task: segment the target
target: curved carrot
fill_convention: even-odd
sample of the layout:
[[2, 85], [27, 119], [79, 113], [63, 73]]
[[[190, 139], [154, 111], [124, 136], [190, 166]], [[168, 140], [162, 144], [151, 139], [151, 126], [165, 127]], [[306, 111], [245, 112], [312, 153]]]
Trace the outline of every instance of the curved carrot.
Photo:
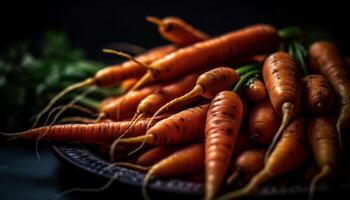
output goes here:
[[257, 25], [251, 26], [235, 31], [201, 42], [196, 43], [187, 47], [182, 48], [150, 64], [147, 72], [131, 90], [135, 90], [148, 83], [158, 80], [167, 80], [174, 79], [207, 66], [215, 66], [220, 65], [227, 61], [237, 58], [262, 53], [267, 53], [275, 50], [278, 48], [279, 38], [276, 29], [269, 25], [259, 24]]
[[[102, 86], [110, 86], [115, 85], [126, 79], [134, 77], [139, 77], [143, 75], [146, 71], [144, 67], [133, 61], [128, 61], [121, 64], [105, 68], [97, 72], [94, 77], [89, 78], [83, 81], [70, 86], [66, 88], [60, 92], [54, 97], [50, 101], [43, 110], [36, 115], [35, 120], [32, 127], [35, 127], [43, 115], [62, 97], [69, 92], [76, 89], [84, 87], [93, 85]], [[168, 54], [176, 49], [176, 47], [172, 45], [168, 45], [166, 46], [158, 47], [150, 50], [145, 53], [138, 56], [135, 58], [140, 62], [148, 64]]]
[[137, 91], [133, 91], [121, 96], [117, 97], [113, 100], [112, 100], [108, 103], [104, 103], [98, 108], [98, 112], [102, 115], [106, 116], [107, 118], [119, 121], [119, 120], [126, 119], [130, 119], [136, 111], [138, 104], [145, 98], [152, 93], [158, 91], [163, 86], [160, 84], [154, 84], [149, 86], [148, 86], [141, 89]]
[[163, 159], [169, 156], [180, 149], [182, 147], [173, 145], [171, 146], [161, 146], [155, 147], [152, 149], [144, 153], [137, 159], [136, 164], [143, 166], [149, 166], [153, 165], [157, 163]]
[[277, 130], [278, 130], [281, 120], [279, 116], [277, 114], [272, 106], [270, 101], [267, 99], [264, 101], [254, 105], [250, 113], [248, 125], [250, 138], [256, 143], [265, 145], [270, 144], [274, 137]]
[[147, 186], [149, 181], [152, 176], [163, 177], [170, 177], [189, 174], [199, 170], [203, 168], [204, 164], [204, 146], [201, 142], [200, 144], [194, 144], [187, 147], [178, 151], [154, 165], [153, 165], [145, 176], [143, 181], [142, 192], [144, 199], [150, 199], [147, 193]]
[[241, 189], [229, 193], [218, 198], [220, 200], [232, 199], [248, 195], [255, 191], [260, 185], [273, 178], [286, 173], [295, 169], [308, 159], [309, 153], [305, 139], [305, 118], [297, 118], [285, 129], [281, 138], [277, 143], [276, 147], [268, 158], [263, 169], [259, 173], [254, 176], [246, 186]]
[[142, 100], [138, 105], [135, 113], [130, 123], [130, 127], [132, 127], [135, 122], [136, 122], [143, 117], [151, 116], [153, 114], [160, 108], [169, 101], [176, 97], [184, 95], [192, 89], [196, 82], [196, 80], [199, 75], [198, 73], [194, 73], [187, 76], [175, 82], [165, 86], [158, 91], [149, 95]]
[[212, 99], [215, 95], [224, 90], [228, 90], [235, 85], [239, 78], [235, 70], [227, 67], [219, 67], [206, 72], [199, 76], [193, 89], [184, 95], [174, 99], [164, 105], [160, 108], [154, 113], [153, 118], [159, 114], [175, 104], [179, 103], [198, 96], [202, 96], [208, 99]]
[[264, 159], [265, 151], [261, 149], [251, 149], [245, 151], [238, 155], [236, 160], [235, 160], [233, 173], [227, 178], [227, 184], [230, 185], [235, 181], [238, 179], [243, 182], [247, 182], [248, 181], [264, 167]]
[[230, 163], [238, 133], [241, 124], [243, 113], [243, 107], [241, 99], [236, 93], [229, 91], [223, 91], [215, 96], [210, 105], [208, 110], [205, 131], [205, 178], [205, 199], [213, 199], [218, 193], [220, 188], [223, 183]]
[[264, 100], [266, 97], [266, 89], [264, 83], [260, 80], [256, 78], [251, 78], [253, 79], [250, 79], [245, 87], [244, 92], [246, 98], [250, 101], [254, 102], [258, 102]]
[[341, 55], [337, 48], [333, 43], [329, 42], [322, 41], [320, 42], [316, 42], [310, 46], [309, 51], [309, 55], [313, 71], [317, 72], [325, 76], [330, 82], [334, 88], [337, 95], [339, 103], [338, 106], [339, 112], [338, 114], [337, 125], [338, 138], [341, 146], [343, 144], [341, 135], [342, 133], [342, 129], [350, 128], [350, 72], [345, 60]]
[[167, 17], [163, 19], [155, 18], [157, 17], [147, 16], [146, 20], [157, 25], [158, 27], [159, 33], [160, 33], [162, 37], [171, 42], [180, 46], [185, 46], [189, 45], [209, 39], [209, 36], [201, 31], [195, 28], [181, 19], [176, 17]]
[[327, 79], [323, 76], [314, 74], [315, 75], [309, 75], [303, 78], [302, 86], [303, 92], [302, 90], [303, 98], [303, 104], [306, 110], [311, 113], [314, 114], [321, 114], [330, 113], [333, 109], [334, 104], [335, 100], [335, 94], [332, 87]]
[[208, 107], [208, 104], [205, 104], [192, 108], [182, 111], [167, 118], [157, 123], [148, 130], [146, 134], [141, 136], [122, 139], [121, 138], [119, 142], [123, 144], [136, 143], [140, 143], [145, 141], [146, 143], [156, 145], [161, 145], [178, 144], [187, 143], [199, 140], [204, 137], [205, 120]]
[[339, 145], [337, 137], [335, 121], [331, 116], [318, 116], [313, 118], [309, 121], [308, 130], [308, 137], [314, 154], [315, 160], [317, 164], [321, 170], [312, 180], [310, 187], [310, 198], [308, 199], [313, 199], [315, 189], [316, 185], [319, 181], [329, 177], [334, 173], [337, 165], [339, 152]]
[[297, 65], [294, 59], [289, 54], [282, 52], [277, 52], [268, 57], [265, 62], [263, 66], [263, 76], [270, 100], [271, 103], [277, 113], [282, 116], [282, 120], [281, 124], [274, 137], [266, 153], [266, 157], [268, 157], [284, 130], [294, 116], [299, 112], [300, 108], [301, 86], [301, 75]]

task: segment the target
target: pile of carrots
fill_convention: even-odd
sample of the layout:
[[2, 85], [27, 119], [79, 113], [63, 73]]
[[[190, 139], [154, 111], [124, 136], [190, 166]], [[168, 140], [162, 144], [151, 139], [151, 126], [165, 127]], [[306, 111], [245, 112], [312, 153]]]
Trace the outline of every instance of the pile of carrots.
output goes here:
[[[176, 177], [204, 182], [204, 199], [232, 199], [251, 194], [264, 184], [275, 178], [296, 170], [312, 160], [317, 166], [317, 171], [312, 178], [310, 185], [310, 195], [312, 199], [317, 183], [333, 177], [337, 169], [343, 146], [342, 134], [350, 125], [350, 73], [348, 64], [333, 42], [317, 41], [311, 44], [307, 52], [301, 41], [298, 29], [289, 28], [278, 30], [269, 24], [256, 24], [215, 37], [206, 34], [179, 18], [169, 17], [162, 19], [147, 17], [148, 21], [156, 25], [161, 36], [172, 44], [155, 48], [135, 57], [117, 50], [107, 49], [102, 50], [125, 58], [129, 61], [102, 69], [95, 76], [70, 87], [58, 94], [36, 118], [36, 125], [45, 113], [49, 112], [58, 99], [73, 89], [94, 86], [120, 86], [124, 91], [123, 95], [109, 97], [100, 103], [96, 111], [97, 117], [93, 119], [76, 118], [74, 123], [45, 126], [9, 135], [17, 138], [97, 144], [103, 149], [108, 148], [111, 163], [146, 172], [142, 190], [145, 198], [149, 198], [147, 187], [154, 177], [166, 179]], [[223, 188], [230, 188], [231, 192], [225, 194]], [[286, 49], [286, 44], [296, 44]]]

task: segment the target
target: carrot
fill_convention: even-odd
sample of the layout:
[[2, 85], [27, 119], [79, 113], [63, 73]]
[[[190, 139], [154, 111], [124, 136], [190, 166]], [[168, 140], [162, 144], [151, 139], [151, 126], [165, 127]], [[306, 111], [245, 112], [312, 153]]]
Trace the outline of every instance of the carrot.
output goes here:
[[313, 178], [310, 187], [310, 199], [313, 199], [315, 189], [316, 185], [319, 181], [330, 177], [335, 171], [337, 164], [339, 152], [339, 145], [337, 137], [336, 127], [335, 120], [330, 116], [319, 116], [311, 118], [311, 119], [308, 125], [308, 136], [313, 152], [316, 162], [321, 171]]
[[136, 122], [143, 117], [147, 116], [151, 116], [153, 114], [167, 102], [171, 100], [176, 97], [184, 95], [192, 89], [196, 82], [196, 80], [199, 75], [198, 73], [194, 73], [187, 76], [183, 78], [178, 80], [175, 82], [165, 86], [155, 93], [149, 95], [142, 100], [138, 105], [135, 113], [130, 123], [131, 123], [130, 127], [132, 127], [134, 122]]
[[236, 198], [249, 195], [253, 192], [262, 184], [273, 178], [291, 171], [295, 169], [308, 159], [309, 153], [307, 144], [305, 140], [305, 119], [300, 117], [296, 119], [286, 128], [271, 155], [267, 160], [263, 169], [259, 173], [254, 176], [246, 186], [241, 189], [229, 193], [218, 198], [220, 200]]
[[227, 61], [236, 58], [263, 53], [267, 53], [277, 49], [279, 40], [277, 32], [275, 28], [269, 25], [261, 24], [251, 26], [235, 31], [201, 42], [196, 43], [187, 47], [182, 48], [150, 64], [147, 72], [131, 90], [135, 90], [148, 83], [158, 80], [167, 80], [174, 79], [207, 66], [216, 66], [222, 64]]
[[199, 76], [192, 90], [181, 96], [172, 100], [164, 105], [155, 112], [153, 118], [170, 107], [176, 104], [190, 99], [198, 96], [202, 96], [208, 99], [211, 99], [215, 97], [215, 95], [224, 90], [230, 89], [239, 79], [238, 75], [235, 70], [227, 67], [219, 67], [206, 72]]
[[185, 46], [193, 44], [197, 42], [206, 41], [209, 37], [209, 36], [201, 31], [195, 28], [183, 20], [179, 18], [175, 17], [167, 17], [163, 19], [155, 18], [157, 17], [147, 16], [146, 20], [157, 25], [158, 27], [159, 32], [163, 38], [164, 38], [172, 43], [176, 44], [180, 46]]
[[169, 156], [180, 149], [180, 146], [157, 146], [159, 147], [155, 147], [148, 151], [143, 154], [137, 159], [136, 164], [143, 166], [149, 166], [153, 165], [157, 163], [163, 159]]
[[178, 151], [154, 165], [153, 165], [145, 176], [143, 182], [142, 193], [145, 199], [150, 199], [147, 193], [147, 186], [149, 181], [152, 176], [163, 177], [167, 177], [184, 175], [192, 173], [197, 171], [203, 168], [204, 164], [204, 146], [201, 142], [200, 144], [193, 144], [185, 148]]
[[275, 111], [268, 98], [264, 101], [254, 105], [250, 113], [248, 125], [249, 129], [249, 135], [251, 139], [255, 142], [259, 144], [265, 145], [270, 144], [274, 137], [277, 130], [278, 130], [281, 120], [280, 118]]
[[145, 142], [149, 144], [156, 145], [164, 145], [177, 144], [188, 143], [202, 139], [204, 136], [203, 131], [204, 133], [206, 113], [208, 108], [208, 104], [205, 104], [179, 112], [165, 119], [160, 121], [150, 128], [145, 135], [134, 137], [120, 139], [120, 143], [124, 144]]
[[250, 149], [245, 151], [238, 155], [236, 160], [235, 160], [233, 173], [227, 178], [227, 184], [230, 185], [235, 181], [238, 179], [243, 182], [247, 182], [264, 167], [264, 159], [265, 151], [261, 149]]
[[316, 114], [321, 114], [330, 113], [333, 109], [334, 104], [335, 100], [335, 94], [332, 87], [327, 79], [323, 76], [314, 74], [315, 75], [309, 75], [303, 78], [302, 86], [303, 102], [302, 102], [305, 108], [309, 113]]
[[342, 140], [342, 130], [350, 127], [350, 72], [345, 60], [341, 55], [334, 43], [329, 42], [321, 41], [320, 42], [316, 42], [310, 46], [309, 51], [309, 55], [311, 63], [311, 66], [314, 71], [323, 75], [328, 79], [335, 90], [336, 94], [337, 94], [339, 103], [338, 106], [339, 111], [336, 125], [337, 127], [338, 137], [341, 146], [343, 145]]
[[98, 112], [102, 115], [106, 116], [107, 118], [119, 121], [119, 120], [126, 119], [130, 119], [136, 111], [138, 104], [146, 97], [152, 93], [157, 91], [163, 86], [160, 84], [155, 84], [148, 86], [141, 89], [137, 91], [133, 91], [126, 94], [122, 96], [116, 98], [108, 103], [104, 103], [98, 108]]
[[213, 199], [217, 194], [224, 181], [226, 175], [237, 138], [241, 123], [243, 114], [243, 107], [241, 99], [236, 93], [229, 91], [223, 91], [215, 96], [210, 105], [208, 110], [205, 131], [205, 178], [206, 176], [205, 185], [205, 199]]
[[[127, 61], [127, 62], [102, 69], [97, 72], [94, 77], [89, 78], [81, 82], [75, 84], [68, 87], [63, 90], [50, 100], [50, 101], [47, 105], [42, 111], [38, 113], [36, 117], [32, 127], [36, 126], [42, 116], [63, 96], [69, 92], [76, 89], [84, 87], [93, 85], [102, 86], [110, 86], [115, 85], [126, 79], [135, 77], [139, 77], [143, 75], [146, 71], [144, 67], [133, 61]], [[168, 54], [176, 49], [176, 47], [172, 45], [166, 45], [168, 46], [163, 46], [152, 49], [136, 57], [137, 61], [148, 64]]]
[[124, 93], [131, 89], [135, 84], [138, 80], [138, 78], [131, 78], [127, 79], [121, 82], [120, 87], [123, 93]]
[[263, 76], [268, 93], [270, 101], [273, 107], [278, 114], [282, 116], [282, 122], [273, 139], [265, 155], [266, 159], [270, 154], [284, 130], [294, 116], [299, 112], [300, 108], [301, 86], [301, 75], [297, 65], [294, 59], [289, 54], [282, 52], [278, 52], [269, 56], [266, 60], [263, 66]]
[[[71, 142], [75, 141], [91, 143], [111, 143], [123, 133], [127, 129], [129, 122], [125, 121], [123, 122], [111, 122], [92, 124], [69, 124], [59, 125], [40, 127], [17, 133], [2, 134], [11, 137], [15, 137], [34, 140], [41, 136], [41, 139], [52, 141], [67, 141]], [[147, 124], [150, 119], [146, 119], [138, 122], [129, 132], [129, 137], [139, 136], [145, 134], [147, 130]], [[161, 116], [157, 120], [164, 118], [166, 116]]]
[[258, 102], [264, 100], [266, 97], [266, 89], [264, 83], [260, 80], [256, 78], [253, 78], [249, 80], [244, 90], [245, 97], [250, 101], [254, 102]]
[[239, 154], [244, 151], [248, 149], [251, 145], [248, 138], [245, 129], [244, 131], [240, 131], [240, 133], [238, 134], [236, 143], [234, 148], [233, 157], [237, 156]]

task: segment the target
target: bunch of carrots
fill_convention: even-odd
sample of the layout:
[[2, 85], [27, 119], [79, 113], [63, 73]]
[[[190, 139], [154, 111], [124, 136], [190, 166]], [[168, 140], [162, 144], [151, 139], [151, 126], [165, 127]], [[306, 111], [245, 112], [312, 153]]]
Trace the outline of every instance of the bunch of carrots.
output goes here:
[[[264, 184], [284, 174], [294, 171], [312, 159], [317, 166], [317, 171], [312, 178], [310, 185], [310, 197], [312, 198], [317, 184], [334, 176], [343, 147], [342, 133], [350, 126], [350, 73], [348, 64], [333, 42], [316, 41], [306, 51], [302, 41], [302, 34], [299, 28], [287, 28], [279, 30], [269, 24], [257, 24], [213, 37], [195, 28], [180, 18], [168, 17], [161, 19], [147, 16], [146, 20], [157, 26], [161, 36], [172, 44], [152, 49], [140, 55], [134, 56], [112, 49], [104, 49], [104, 53], [110, 53], [126, 58], [126, 62], [102, 69], [93, 77], [69, 87], [56, 96], [36, 117], [35, 126], [62, 96], [77, 88], [90, 87], [120, 86], [123, 90], [124, 94], [109, 97], [100, 103], [94, 112], [95, 119], [78, 117], [68, 119], [69, 123], [44, 126], [7, 136], [27, 139], [100, 144], [102, 149], [108, 148], [110, 159], [113, 164], [127, 167], [145, 172], [142, 191], [145, 198], [149, 198], [147, 187], [154, 177], [160, 178], [183, 177], [189, 180], [196, 180], [204, 183], [204, 196], [205, 200], [216, 199], [232, 199], [251, 194]], [[75, 101], [58, 109], [74, 108]], [[223, 187], [231, 186], [232, 192], [224, 194]]]

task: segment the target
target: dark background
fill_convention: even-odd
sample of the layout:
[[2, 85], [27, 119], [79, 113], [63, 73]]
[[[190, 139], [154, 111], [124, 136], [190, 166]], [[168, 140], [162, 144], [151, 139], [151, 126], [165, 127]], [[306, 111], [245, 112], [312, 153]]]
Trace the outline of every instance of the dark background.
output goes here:
[[[148, 48], [166, 43], [166, 41], [160, 38], [155, 27], [144, 20], [145, 16], [150, 15], [161, 17], [172, 15], [183, 18], [200, 29], [212, 35], [217, 35], [250, 24], [263, 22], [272, 24], [279, 28], [292, 25], [297, 25], [309, 30], [321, 30], [330, 35], [337, 43], [345, 54], [349, 55], [349, 38], [348, 21], [349, 7], [343, 3], [330, 2], [302, 3], [297, 1], [289, 2], [281, 1], [277, 2], [259, 1], [209, 1], [205, 2], [179, 1], [174, 2], [160, 1], [145, 1], [141, 4], [131, 0], [123, 0], [119, 1], [52, 1], [44, 3], [35, 3], [25, 4], [18, 2], [14, 5], [0, 5], [0, 53], [6, 51], [8, 47], [17, 42], [29, 39], [40, 41], [45, 31], [52, 30], [66, 32], [71, 40], [74, 46], [83, 48], [90, 59], [104, 60], [106, 58], [100, 52], [104, 45], [117, 42], [129, 42]], [[39, 162], [35, 156], [33, 143], [19, 142], [12, 143], [0, 141], [0, 199], [52, 199], [57, 194], [67, 189], [78, 186], [89, 187], [96, 187], [104, 183], [94, 178], [73, 170], [60, 163], [49, 151], [49, 145], [40, 145], [40, 152], [42, 157]], [[139, 191], [128, 187], [116, 186], [113, 190], [96, 195], [86, 194], [76, 194], [65, 199], [105, 199], [112, 194], [112, 198], [125, 199], [125, 195], [132, 195], [131, 199], [140, 198]]]
[[54, 30], [67, 32], [74, 45], [83, 48], [88, 54], [89, 58], [101, 59], [100, 49], [106, 44], [117, 42], [130, 42], [148, 48], [153, 47], [166, 42], [158, 36], [155, 26], [145, 21], [145, 16], [150, 15], [161, 17], [172, 15], [181, 17], [197, 27], [211, 35], [216, 35], [247, 25], [255, 23], [270, 23], [279, 28], [292, 25], [297, 25], [307, 29], [326, 31], [332, 37], [346, 54], [350, 51], [346, 48], [350, 42], [347, 38], [350, 33], [348, 29], [349, 7], [344, 3], [325, 1], [314, 2], [288, 1], [199, 1], [147, 1], [139, 2], [132, 0], [106, 1], [51, 1], [44, 3], [33, 3], [27, 4], [19, 3], [15, 5], [1, 6], [0, 11], [1, 32], [0, 43], [0, 51], [4, 51], [8, 46], [17, 41], [29, 38], [39, 40], [45, 30]]

